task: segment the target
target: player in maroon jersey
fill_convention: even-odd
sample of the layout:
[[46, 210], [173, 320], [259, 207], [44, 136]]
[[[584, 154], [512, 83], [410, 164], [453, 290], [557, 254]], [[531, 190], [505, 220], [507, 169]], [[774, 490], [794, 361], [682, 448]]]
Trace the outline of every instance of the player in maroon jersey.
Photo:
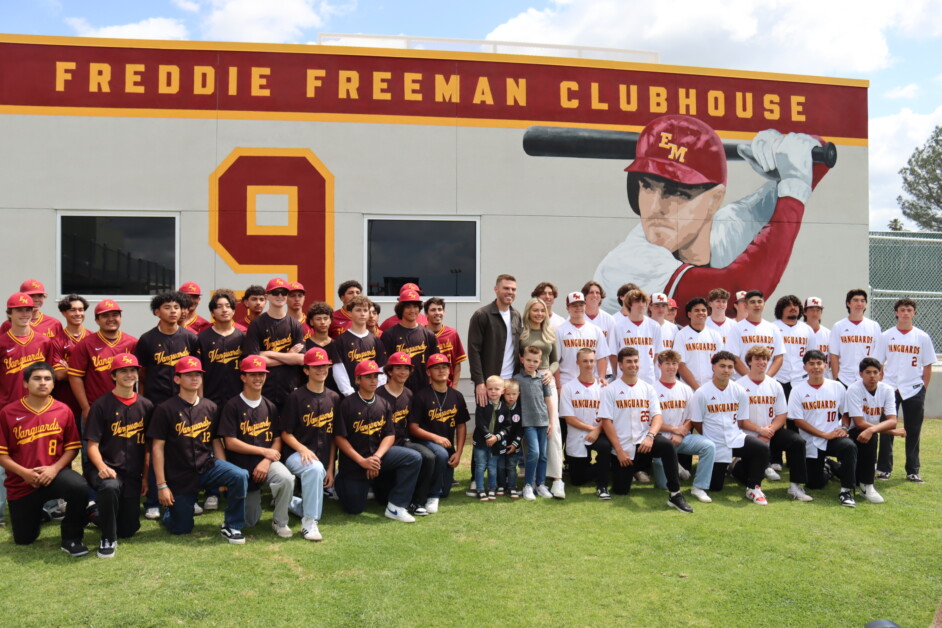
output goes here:
[[211, 326], [212, 323], [200, 316], [197, 312], [198, 307], [201, 301], [201, 290], [199, 285], [191, 281], [187, 281], [179, 288], [179, 292], [187, 295], [190, 299], [190, 305], [185, 312], [182, 313], [180, 325], [184, 328], [198, 334], [205, 329]]
[[[400, 317], [398, 314], [394, 314], [383, 321], [379, 326], [379, 330], [378, 337], [383, 332], [400, 322]], [[404, 292], [410, 290], [417, 292], [420, 296], [425, 295], [418, 285], [414, 283], [404, 283], [399, 290], [400, 295]], [[426, 315], [419, 313], [418, 316], [418, 321], [420, 325], [427, 326], [428, 322]]]
[[[44, 315], [41, 311], [44, 302], [48, 295], [42, 283], [34, 279], [28, 279], [21, 284], [19, 292], [29, 295], [34, 300], [34, 307], [29, 325], [41, 335], [51, 338], [55, 337], [61, 332], [62, 327], [58, 320]], [[0, 333], [4, 333], [10, 329], [11, 323], [9, 320], [0, 325]]]
[[22, 293], [14, 293], [7, 301], [7, 313], [11, 327], [0, 336], [0, 402], [0, 406], [18, 400], [22, 395], [22, 372], [31, 363], [42, 361], [54, 365], [56, 379], [64, 379], [66, 372], [57, 355], [51, 338], [41, 335], [30, 323], [35, 303], [29, 295]]
[[340, 284], [338, 288], [338, 296], [341, 301], [341, 307], [334, 312], [332, 322], [329, 333], [332, 338], [335, 338], [348, 329], [351, 324], [350, 311], [345, 307], [353, 297], [362, 295], [362, 286], [357, 280], [347, 280]]
[[[60, 359], [60, 364], [67, 369], [72, 352], [76, 344], [88, 336], [89, 332], [84, 326], [84, 322], [88, 305], [87, 300], [76, 294], [69, 294], [57, 303], [58, 307], [66, 322], [62, 332], [52, 339], [56, 352]], [[78, 421], [81, 415], [81, 409], [72, 391], [68, 377], [57, 382], [53, 397], [69, 406]]]
[[439, 352], [447, 356], [451, 362], [451, 370], [449, 375], [448, 386], [456, 387], [460, 379], [461, 371], [461, 363], [467, 361], [468, 358], [459, 335], [455, 328], [444, 325], [445, 303], [444, 299], [437, 297], [431, 297], [424, 303], [424, 310], [428, 320], [427, 328], [434, 334], [438, 343]]

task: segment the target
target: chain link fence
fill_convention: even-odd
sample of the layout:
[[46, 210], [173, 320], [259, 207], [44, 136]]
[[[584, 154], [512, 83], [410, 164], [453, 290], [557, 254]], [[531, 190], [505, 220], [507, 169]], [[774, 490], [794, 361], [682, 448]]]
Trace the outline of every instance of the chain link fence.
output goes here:
[[915, 299], [918, 304], [916, 325], [927, 332], [932, 338], [937, 351], [942, 351], [942, 233], [916, 232], [879, 232], [871, 231], [869, 239], [869, 279], [871, 290], [869, 315], [885, 329], [895, 325], [894, 304], [900, 298], [907, 297]]

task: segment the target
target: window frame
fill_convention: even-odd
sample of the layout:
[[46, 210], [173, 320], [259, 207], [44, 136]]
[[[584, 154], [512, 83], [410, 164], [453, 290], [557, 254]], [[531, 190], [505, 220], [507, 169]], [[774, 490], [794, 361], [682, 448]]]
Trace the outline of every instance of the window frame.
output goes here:
[[[180, 212], [134, 210], [58, 210], [56, 214], [56, 286], [61, 296], [65, 295], [62, 273], [62, 257], [63, 253], [62, 242], [63, 233], [62, 222], [62, 217], [125, 218], [172, 218], [174, 222], [174, 255], [175, 265], [174, 270], [173, 289], [180, 284], [180, 259], [181, 217]], [[109, 298], [129, 303], [149, 303], [154, 295], [140, 294], [117, 295], [92, 293], [88, 294], [81, 295], [90, 301], [94, 301]]]
[[457, 296], [425, 294], [426, 297], [435, 296], [440, 296], [449, 303], [479, 303], [481, 298], [480, 282], [481, 272], [481, 217], [477, 215], [438, 215], [408, 214], [363, 214], [363, 264], [362, 283], [364, 287], [364, 295], [378, 303], [394, 303], [398, 300], [396, 295], [372, 296], [368, 295], [369, 271], [369, 225], [370, 221], [421, 221], [444, 222], [473, 222], [475, 229], [475, 268], [476, 280], [474, 284], [474, 296]]

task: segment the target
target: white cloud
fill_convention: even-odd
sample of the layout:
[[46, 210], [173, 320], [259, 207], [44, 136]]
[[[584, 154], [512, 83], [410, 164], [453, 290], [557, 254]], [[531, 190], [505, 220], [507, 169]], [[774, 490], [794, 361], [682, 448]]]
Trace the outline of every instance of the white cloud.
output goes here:
[[145, 19], [139, 22], [128, 24], [97, 27], [91, 26], [85, 18], [65, 18], [66, 23], [80, 36], [89, 37], [132, 39], [182, 40], [188, 38], [188, 31], [182, 21], [176, 19], [155, 17]]
[[[553, 5], [545, 10], [529, 9], [497, 27], [486, 38], [496, 40], [651, 50], [661, 53], [661, 62], [668, 63], [810, 74], [865, 73], [889, 67], [893, 62], [886, 36], [891, 30], [915, 37], [929, 36], [942, 29], [942, 4], [929, 0], [903, 5], [876, 0], [840, 0], [823, 2], [819, 0], [771, 0], [762, 4], [742, 0], [678, 0], [671, 2], [626, 2], [619, 0], [553, 0]], [[918, 31], [918, 25], [935, 19], [934, 25]]]
[[884, 97], [890, 99], [902, 99], [911, 100], [916, 98], [919, 94], [920, 90], [918, 84], [912, 83], [910, 84], [896, 87], [888, 91], [884, 95]]
[[345, 8], [323, 0], [208, 0], [208, 13], [203, 20], [203, 37], [214, 40], [284, 43], [301, 41], [308, 30], [322, 28], [327, 18]]
[[917, 114], [906, 107], [896, 114], [870, 119], [869, 126], [870, 224], [875, 229], [885, 229], [887, 222], [894, 217], [902, 218], [896, 199], [902, 192], [899, 170], [905, 166], [914, 149], [924, 144], [935, 127], [942, 124], [942, 105], [927, 114]]
[[189, 12], [198, 12], [200, 9], [200, 5], [198, 1], [194, 0], [172, 0], [172, 3], [178, 8], [184, 11]]

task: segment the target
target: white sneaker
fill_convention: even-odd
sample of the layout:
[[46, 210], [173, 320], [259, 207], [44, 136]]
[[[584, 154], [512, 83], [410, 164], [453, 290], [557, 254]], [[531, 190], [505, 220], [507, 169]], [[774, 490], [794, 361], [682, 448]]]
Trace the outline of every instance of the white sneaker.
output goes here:
[[687, 469], [680, 465], [678, 465], [678, 476], [681, 481], [686, 481], [690, 479], [691, 475]]
[[711, 497], [702, 489], [698, 487], [693, 487], [691, 490], [691, 495], [699, 501], [703, 503], [711, 503], [712, 501]]
[[194, 502], [193, 514], [196, 516], [203, 514], [203, 509], [198, 503]]
[[159, 508], [155, 507], [145, 509], [144, 518], [150, 520], [155, 520], [159, 519], [160, 515]]
[[564, 483], [561, 479], [558, 479], [553, 481], [550, 491], [553, 498], [562, 500], [566, 498]]
[[873, 484], [862, 484], [860, 487], [860, 491], [868, 501], [875, 504], [884, 503], [885, 501], [883, 497], [878, 493]]
[[787, 492], [788, 496], [796, 501], [807, 502], [813, 501], [813, 497], [807, 494], [800, 485], [795, 486], [790, 486]]
[[400, 522], [409, 523], [415, 522], [415, 518], [411, 515], [410, 515], [405, 507], [396, 506], [390, 502], [387, 505], [385, 512], [386, 517]]
[[207, 496], [204, 502], [203, 509], [206, 511], [213, 511], [218, 510], [219, 502], [218, 497], [214, 496]]
[[311, 518], [302, 518], [302, 528], [301, 533], [304, 539], [311, 541], [322, 541], [322, 536], [319, 531], [317, 521]]
[[438, 513], [439, 509], [439, 498], [432, 497], [427, 499], [425, 506], [425, 508], [428, 514], [434, 514]]
[[523, 487], [522, 495], [524, 500], [530, 501], [534, 501], [536, 498], [534, 494], [534, 491], [531, 485], [528, 484]]
[[273, 521], [272, 526], [273, 531], [281, 538], [290, 538], [293, 534], [292, 530], [286, 525], [281, 525]]
[[764, 506], [768, 505], [767, 499], [759, 486], [754, 488], [747, 488], [745, 492], [748, 499], [754, 503]]
[[643, 471], [639, 471], [634, 474], [634, 478], [635, 482], [643, 484], [651, 483], [652, 482], [651, 478], [649, 474]]
[[773, 463], [770, 465], [773, 470], [777, 472], [781, 472], [783, 468], [781, 464], [777, 463]]
[[536, 492], [537, 495], [542, 498], [552, 498], [553, 496], [549, 489], [544, 485], [546, 484], [542, 484], [537, 487]]
[[478, 494], [475, 480], [470, 483], [469, 489], [465, 492], [466, 496], [471, 497], [477, 498]]
[[780, 481], [781, 479], [780, 475], [770, 466], [765, 469], [765, 476], [768, 480], [773, 481]]

